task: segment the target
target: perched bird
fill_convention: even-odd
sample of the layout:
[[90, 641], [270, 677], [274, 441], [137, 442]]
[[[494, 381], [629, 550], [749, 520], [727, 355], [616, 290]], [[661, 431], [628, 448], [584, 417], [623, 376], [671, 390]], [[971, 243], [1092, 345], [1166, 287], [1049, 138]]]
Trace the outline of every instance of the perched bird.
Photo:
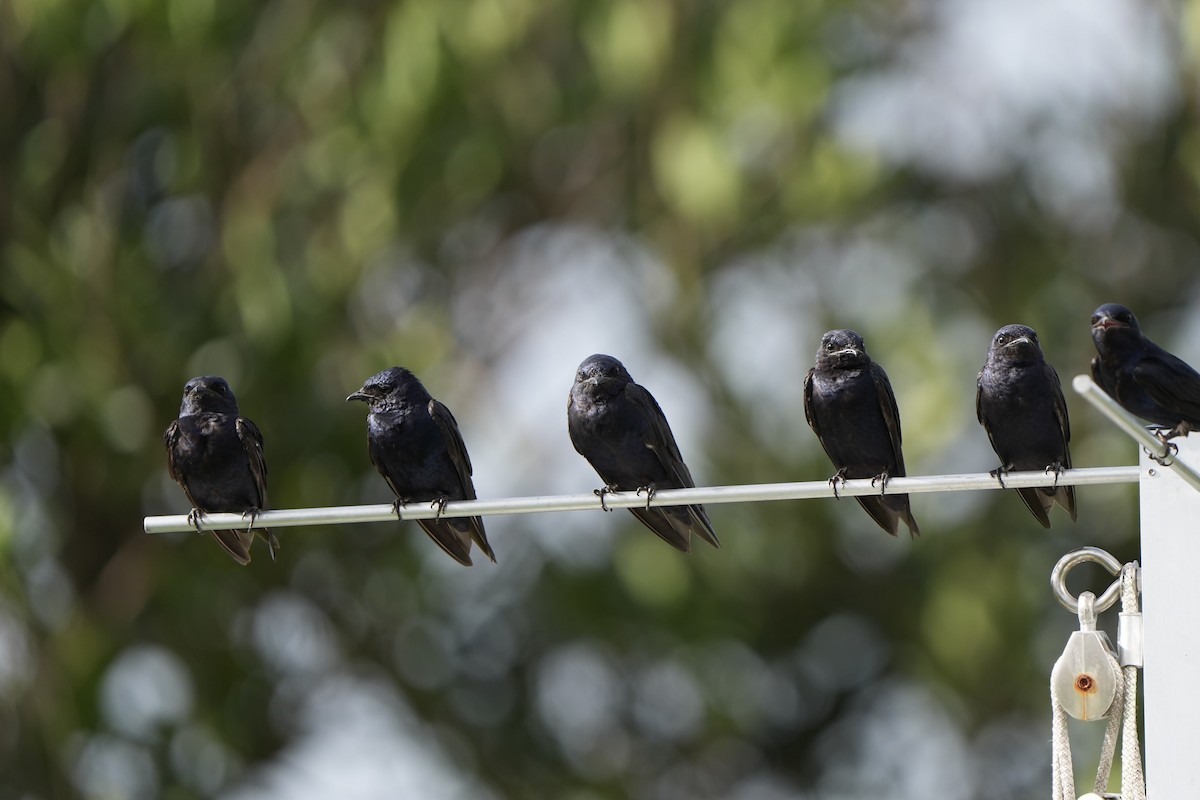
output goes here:
[[639, 521], [665, 541], [683, 552], [689, 552], [693, 532], [715, 547], [720, 545], [704, 507], [697, 505], [649, 508], [648, 503], [656, 490], [695, 487], [694, 480], [682, 457], [664, 414], [651, 394], [633, 380], [621, 362], [609, 355], [595, 354], [584, 360], [579, 368], [569, 394], [567, 413], [570, 438], [575, 449], [587, 459], [605, 483], [605, 487], [597, 492], [602, 500], [606, 491], [646, 491], [647, 507], [629, 509]]
[[1091, 360], [1092, 376], [1096, 383], [1128, 411], [1156, 425], [1171, 429], [1160, 437], [1165, 440], [1200, 429], [1200, 373], [1144, 336], [1135, 315], [1124, 306], [1109, 303], [1098, 307], [1091, 317], [1092, 338], [1099, 354]]
[[[427, 501], [442, 507], [450, 500], [472, 500], [477, 498], [472, 479], [472, 465], [455, 419], [448, 408], [430, 395], [418, 378], [405, 368], [393, 367], [373, 376], [345, 400], [365, 400], [369, 410], [367, 421], [369, 454], [372, 462], [397, 497], [396, 508], [411, 501]], [[495, 563], [495, 555], [487, 540], [482, 519], [478, 516], [416, 520], [422, 529], [449, 555], [463, 565], [471, 566], [470, 547], [472, 540]]]
[[[1057, 373], [1045, 360], [1035, 331], [1023, 325], [1011, 324], [998, 329], [991, 342], [985, 364], [978, 374], [976, 404], [977, 416], [1002, 464], [991, 473], [1003, 484], [1003, 475], [1011, 470], [1027, 471], [1038, 470], [1053, 471], [1057, 475], [1071, 466], [1069, 448], [1070, 432], [1067, 408]], [[1056, 501], [1075, 519], [1077, 515], [1074, 486], [1017, 489], [1022, 500], [1043, 527], [1051, 527], [1049, 512]]]
[[919, 527], [911, 512], [907, 495], [886, 495], [886, 484], [890, 478], [905, 475], [899, 414], [893, 391], [885, 371], [868, 356], [862, 338], [853, 330], [833, 330], [824, 334], [816, 354], [815, 367], [808, 372], [804, 382], [805, 418], [838, 471], [830, 481], [836, 490], [839, 480], [870, 478], [880, 483], [880, 496], [860, 496], [855, 499], [888, 534], [896, 535], [901, 521], [907, 525], [911, 536], [920, 535]]
[[[193, 508], [189, 516], [199, 531], [199, 522], [205, 512], [229, 512], [249, 515], [251, 523], [259, 511], [268, 509], [263, 437], [256, 424], [240, 415], [237, 402], [227, 382], [221, 376], [195, 377], [186, 383], [178, 418], [164, 432], [169, 474], [180, 484]], [[210, 531], [218, 542], [239, 564], [246, 565], [251, 561], [250, 546], [256, 534], [267, 542], [273, 560], [279, 547], [278, 539], [266, 529], [254, 531], [228, 530]]]

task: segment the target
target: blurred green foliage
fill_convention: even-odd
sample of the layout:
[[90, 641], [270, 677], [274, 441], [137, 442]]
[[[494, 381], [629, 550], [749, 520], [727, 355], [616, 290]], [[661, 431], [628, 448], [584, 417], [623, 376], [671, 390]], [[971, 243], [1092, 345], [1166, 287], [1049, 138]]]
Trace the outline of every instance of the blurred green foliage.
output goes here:
[[[1087, 367], [1089, 312], [1105, 300], [1130, 304], [1152, 336], [1194, 361], [1199, 358], [1194, 48], [1136, 3], [1146, 21], [1122, 28], [1128, 3], [1067, 38], [1027, 59], [1013, 31], [1039, 22], [1031, 4], [1017, 4], [988, 52], [954, 51], [971, 32], [956, 4], [490, 0], [236, 3], [229, 0], [6, 0], [0, 9], [0, 797], [675, 797], [1030, 796], [1048, 779], [1046, 675], [1073, 622], [1050, 599], [1045, 576], [1062, 552], [1084, 543], [1136, 558], [1136, 492], [1128, 486], [1080, 490], [1081, 518], [1043, 533], [1011, 493], [915, 499], [923, 540], [890, 541], [850, 502], [773, 503], [711, 509], [724, 549], [680, 557], [619, 512], [488, 521], [501, 564], [458, 570], [409, 525], [286, 531], [281, 559], [240, 569], [198, 536], [145, 537], [141, 517], [187, 510], [158, 443], [189, 376], [224, 374], [265, 434], [275, 508], [385, 501], [388, 493], [367, 462], [361, 411], [341, 401], [365, 376], [397, 362], [413, 368], [462, 421], [482, 496], [588, 491], [597, 481], [568, 445], [562, 409], [575, 365], [591, 351], [612, 348], [666, 408], [699, 481], [710, 484], [824, 479], [832, 471], [804, 425], [797, 392], [823, 329], [855, 326], [894, 379], [911, 474], [991, 469], [993, 457], [973, 418], [974, 378], [994, 329], [1015, 320], [1035, 326], [1065, 381]], [[1130, 463], [1136, 449], [1071, 397], [1076, 466]], [[1111, 74], [1088, 71], [1112, 31], [1120, 34]], [[1065, 82], [1023, 79], [1031, 63]]]

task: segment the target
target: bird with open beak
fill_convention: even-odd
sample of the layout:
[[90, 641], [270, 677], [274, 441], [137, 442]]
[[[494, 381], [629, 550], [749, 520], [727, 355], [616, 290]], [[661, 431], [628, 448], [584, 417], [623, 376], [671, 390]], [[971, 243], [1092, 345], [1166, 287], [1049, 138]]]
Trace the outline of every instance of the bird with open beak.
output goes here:
[[1110, 303], [1098, 307], [1091, 317], [1092, 336], [1098, 355], [1091, 360], [1092, 377], [1099, 386], [1129, 412], [1155, 425], [1169, 430], [1158, 434], [1164, 441], [1200, 428], [1200, 375], [1196, 370], [1143, 335], [1137, 319], [1127, 307]]

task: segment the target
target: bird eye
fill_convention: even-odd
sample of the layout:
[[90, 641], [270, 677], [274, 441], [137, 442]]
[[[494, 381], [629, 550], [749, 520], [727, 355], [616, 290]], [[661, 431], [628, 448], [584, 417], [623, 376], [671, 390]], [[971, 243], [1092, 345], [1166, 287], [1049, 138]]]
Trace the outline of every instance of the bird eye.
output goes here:
[[835, 343], [831, 340], [825, 343], [825, 349], [831, 351], [835, 349]]
[[221, 394], [225, 394], [227, 390], [227, 386], [223, 383], [219, 383], [215, 385], [216, 391]]

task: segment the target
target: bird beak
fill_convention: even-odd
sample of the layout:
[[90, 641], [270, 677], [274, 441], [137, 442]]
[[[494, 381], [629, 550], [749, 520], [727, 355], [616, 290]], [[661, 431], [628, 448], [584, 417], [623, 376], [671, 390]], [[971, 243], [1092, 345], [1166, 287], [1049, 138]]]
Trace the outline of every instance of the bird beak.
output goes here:
[[852, 347], [846, 347], [840, 350], [834, 352], [832, 355], [838, 356], [843, 355], [858, 355], [862, 352], [856, 348], [851, 346]]
[[348, 402], [356, 400], [367, 401], [371, 399], [370, 395], [361, 389], [352, 393], [344, 399]]
[[1099, 320], [1091, 327], [1094, 329], [1106, 330], [1113, 327], [1126, 327], [1123, 323], [1110, 317], [1105, 316], [1101, 316]]
[[1032, 344], [1032, 341], [1028, 337], [1022, 336], [1015, 339], [1008, 343], [1005, 347], [1011, 347], [1017, 345], [1021, 343], [1028, 344]]

